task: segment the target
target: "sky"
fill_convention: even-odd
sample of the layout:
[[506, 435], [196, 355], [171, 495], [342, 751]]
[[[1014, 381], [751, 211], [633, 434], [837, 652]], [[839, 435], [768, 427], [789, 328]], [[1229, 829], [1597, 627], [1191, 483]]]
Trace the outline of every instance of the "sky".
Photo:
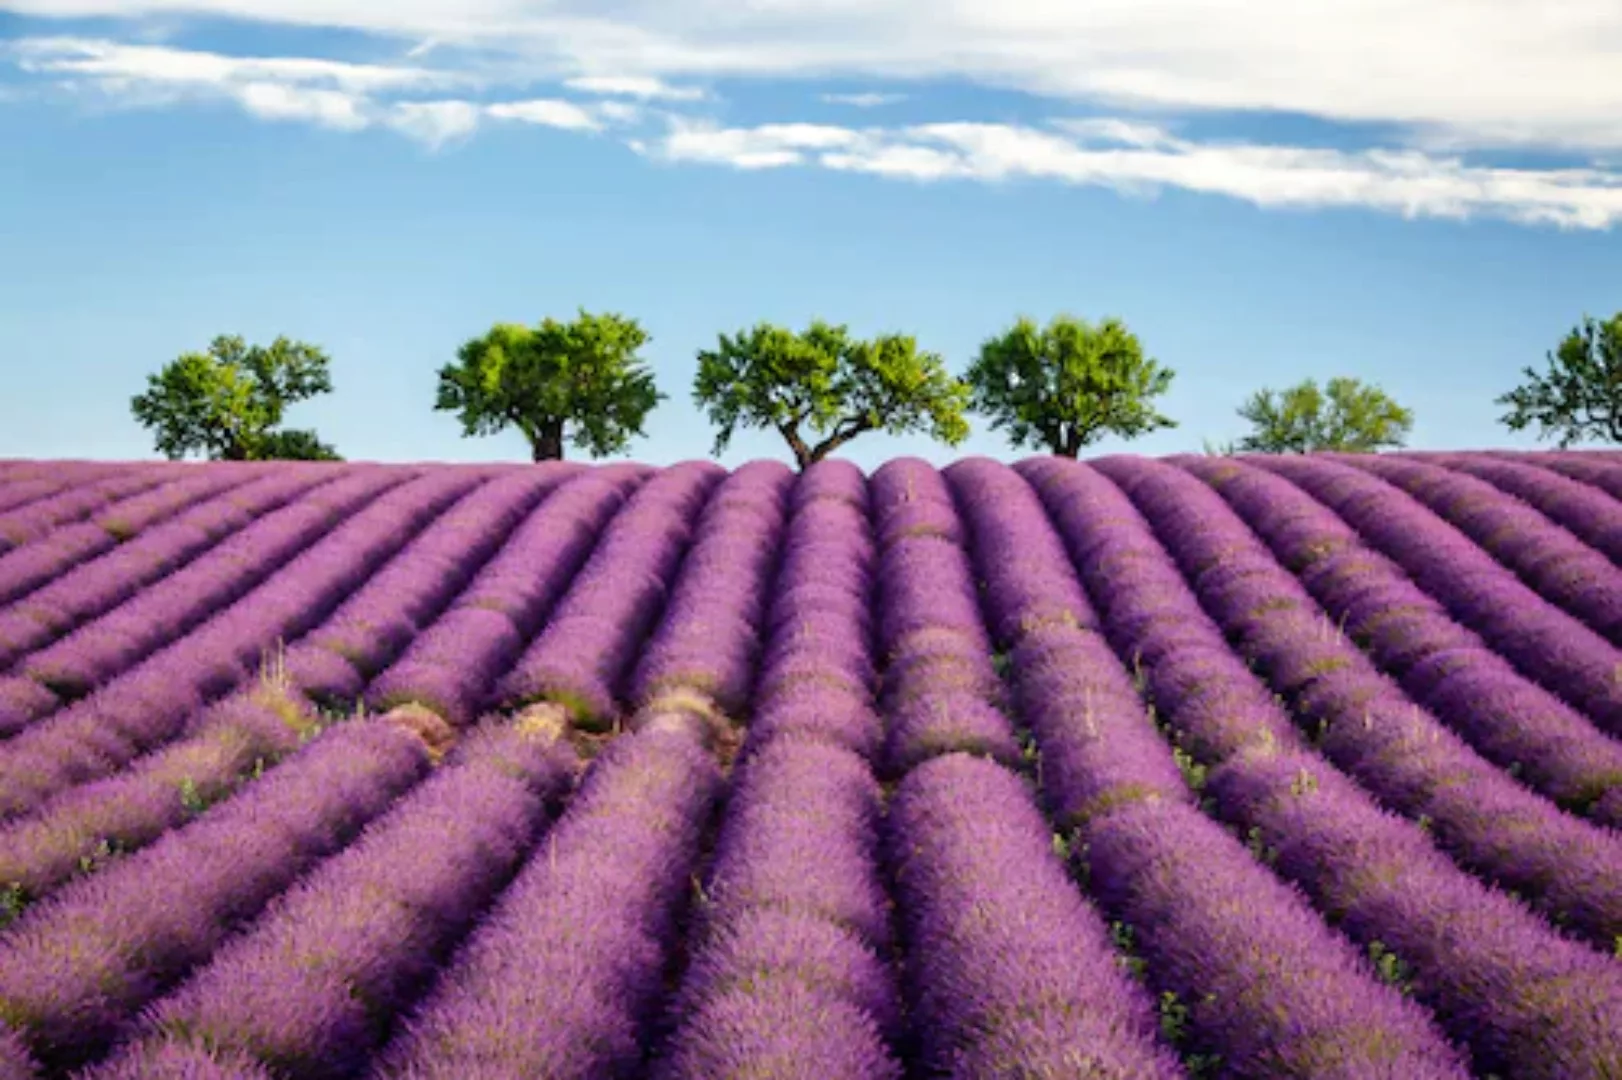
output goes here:
[[[490, 325], [609, 310], [637, 318], [652, 337], [644, 353], [667, 397], [628, 456], [658, 464], [709, 455], [713, 433], [690, 398], [697, 352], [760, 320], [799, 327], [821, 317], [864, 335], [903, 331], [961, 372], [985, 340], [1024, 316], [1121, 317], [1176, 379], [1159, 405], [1179, 426], [1128, 442], [1106, 437], [1084, 453], [1185, 453], [1244, 432], [1235, 410], [1253, 390], [1348, 374], [1377, 384], [1416, 413], [1412, 448], [1535, 447], [1535, 435], [1508, 433], [1495, 403], [1583, 317], [1622, 310], [1622, 2], [1592, 0], [603, 0], [0, 0], [0, 458], [155, 458], [128, 405], [152, 371], [220, 334], [308, 340], [332, 355], [335, 392], [289, 411], [352, 459], [482, 461], [526, 458], [518, 433], [464, 439], [454, 415], [432, 410], [438, 369]], [[954, 450], [917, 436], [864, 435], [842, 453], [867, 468], [896, 455], [1023, 457], [980, 417], [972, 437]], [[737, 435], [722, 463], [788, 454], [775, 432]]]

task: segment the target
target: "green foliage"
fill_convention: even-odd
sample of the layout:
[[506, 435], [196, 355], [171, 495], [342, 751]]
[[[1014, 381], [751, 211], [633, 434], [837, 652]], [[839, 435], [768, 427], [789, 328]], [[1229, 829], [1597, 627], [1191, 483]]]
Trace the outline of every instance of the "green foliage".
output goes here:
[[716, 349], [700, 351], [692, 398], [718, 429], [712, 453], [722, 454], [738, 427], [775, 429], [784, 437], [802, 470], [865, 432], [880, 430], [897, 435], [921, 430], [954, 447], [967, 437], [968, 388], [950, 375], [938, 354], [919, 351], [915, 338], [891, 333], [867, 341], [852, 337], [847, 327], [816, 320], [802, 333], [762, 322], [733, 336], [721, 334]]
[[148, 391], [133, 398], [130, 405], [136, 421], [153, 432], [157, 451], [174, 460], [195, 452], [214, 460], [268, 460], [272, 459], [339, 460], [335, 451], [308, 431], [278, 431], [287, 406], [332, 390], [329, 358], [317, 347], [279, 337], [268, 347], [250, 346], [239, 336], [216, 336], [206, 353], [184, 353], [148, 379]]
[[1511, 407], [1499, 420], [1515, 432], [1537, 423], [1539, 439], [1558, 435], [1562, 449], [1588, 436], [1622, 443], [1622, 311], [1604, 323], [1587, 317], [1562, 340], [1555, 352], [1548, 354], [1548, 372], [1542, 376], [1529, 367], [1522, 371], [1527, 382], [1496, 399], [1494, 403]]
[[1074, 458], [1084, 446], [1111, 432], [1128, 439], [1177, 424], [1154, 410], [1150, 400], [1166, 392], [1175, 374], [1145, 355], [1140, 341], [1119, 319], [1109, 318], [1094, 326], [1075, 317], [1060, 315], [1043, 328], [1022, 316], [1010, 330], [983, 343], [965, 377], [972, 389], [974, 409], [992, 418], [992, 428], [1006, 431], [1014, 447], [1044, 448], [1052, 453]]
[[482, 337], [469, 340], [458, 351], [458, 361], [440, 369], [435, 410], [458, 412], [464, 436], [491, 435], [512, 425], [526, 436], [535, 461], [563, 458], [565, 440], [596, 458], [626, 451], [632, 437], [642, 435], [646, 417], [665, 396], [658, 391], [652, 374], [636, 353], [651, 339], [635, 320], [611, 313], [596, 315], [581, 310], [574, 322], [562, 323], [549, 317], [533, 328], [515, 324], [498, 324]]
[[1281, 392], [1263, 388], [1237, 410], [1254, 428], [1236, 444], [1239, 450], [1269, 453], [1304, 453], [1317, 451], [1370, 452], [1384, 447], [1401, 448], [1413, 425], [1413, 412], [1399, 405], [1382, 390], [1352, 377], [1331, 378], [1323, 390], [1311, 378]]

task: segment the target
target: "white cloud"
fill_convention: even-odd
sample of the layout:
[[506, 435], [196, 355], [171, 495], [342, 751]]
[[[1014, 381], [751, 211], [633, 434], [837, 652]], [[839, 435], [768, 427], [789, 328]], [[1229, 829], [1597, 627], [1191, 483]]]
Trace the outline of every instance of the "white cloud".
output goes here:
[[269, 82], [250, 82], [231, 87], [231, 93], [249, 113], [266, 120], [285, 121], [300, 121], [340, 130], [360, 130], [371, 123], [364, 113], [362, 99], [341, 90], [316, 89]]
[[633, 97], [642, 100], [685, 101], [697, 101], [705, 99], [707, 92], [698, 88], [673, 86], [656, 77], [631, 75], [605, 76], [580, 76], [568, 79], [563, 83], [568, 88], [582, 93], [609, 96]]
[[24, 38], [1, 45], [25, 72], [97, 79], [118, 79], [179, 85], [210, 86], [253, 83], [270, 83], [329, 86], [349, 92], [372, 92], [443, 85], [465, 80], [462, 76], [419, 68], [369, 65], [323, 59], [243, 57], [157, 45], [138, 45], [69, 37]]
[[844, 105], [859, 108], [874, 108], [907, 100], [907, 95], [896, 93], [865, 92], [843, 94], [833, 93], [820, 95], [820, 100], [826, 103]]
[[601, 122], [587, 109], [575, 103], [556, 99], [536, 99], [524, 101], [508, 102], [487, 106], [486, 112], [497, 119], [512, 120], [568, 130], [585, 131], [596, 131], [602, 127]]
[[0, 10], [47, 16], [107, 15], [134, 18], [181, 14], [235, 17], [274, 23], [356, 29], [501, 59], [525, 76], [646, 78], [765, 76], [964, 80], [1040, 93], [1177, 110], [1226, 109], [1281, 110], [1332, 119], [1412, 124], [1474, 138], [1542, 142], [1550, 137], [1593, 149], [1622, 147], [1622, 5], [1613, 0], [1338, 0], [1308, 4], [1293, 0], [1087, 0], [998, 0], [781, 0], [743, 5], [702, 0], [381, 0], [0, 0]]
[[999, 124], [943, 123], [896, 129], [861, 129], [782, 124], [740, 129], [679, 123], [644, 150], [652, 157], [754, 169], [806, 165], [922, 181], [1044, 179], [1147, 195], [1165, 186], [1239, 199], [1264, 207], [1363, 207], [1415, 217], [1463, 218], [1481, 216], [1574, 228], [1604, 228], [1622, 220], [1622, 177], [1593, 169], [1527, 170], [1482, 167], [1414, 151], [1344, 151], [1235, 143], [1196, 143], [1138, 124], [1088, 121], [1069, 132]]
[[[149, 107], [205, 97], [230, 100], [255, 116], [349, 130], [382, 125], [434, 146], [472, 134], [488, 118], [592, 133], [664, 118], [664, 132], [640, 132], [626, 144], [652, 158], [760, 169], [802, 165], [916, 181], [1038, 179], [1148, 193], [1168, 186], [1276, 207], [1360, 206], [1412, 216], [1483, 216], [1572, 227], [1606, 227], [1622, 216], [1622, 4], [1614, 0], [1327, 0], [1311, 5], [1292, 0], [1085, 0], [774, 0], [732, 5], [709, 0], [216, 0], [0, 0], [0, 10], [45, 16], [121, 16], [131, 41], [102, 41], [63, 36], [0, 42], [0, 55], [51, 84]], [[907, 128], [781, 124], [730, 128], [695, 114], [709, 95], [690, 81], [775, 78], [894, 86], [940, 80], [1038, 95], [1052, 114], [1070, 100], [1111, 115], [1022, 125], [971, 122], [961, 113]], [[286, 26], [343, 28], [377, 35], [398, 64], [292, 57], [234, 57], [135, 40], [145, 31], [183, 29], [194, 16], [218, 16]], [[1208, 110], [1294, 114], [1390, 131], [1386, 144], [1355, 151], [1184, 138], [1188, 119]], [[1555, 151], [1568, 168], [1492, 168], [1479, 153], [1508, 147]], [[824, 102], [871, 109], [904, 96], [877, 92], [821, 95]], [[547, 82], [590, 100], [539, 96]], [[461, 101], [472, 90], [512, 101]], [[457, 100], [411, 100], [456, 89]]]
[[385, 122], [391, 127], [435, 149], [449, 142], [468, 137], [477, 130], [482, 110], [477, 104], [459, 100], [442, 100], [425, 102], [397, 102], [390, 107]]

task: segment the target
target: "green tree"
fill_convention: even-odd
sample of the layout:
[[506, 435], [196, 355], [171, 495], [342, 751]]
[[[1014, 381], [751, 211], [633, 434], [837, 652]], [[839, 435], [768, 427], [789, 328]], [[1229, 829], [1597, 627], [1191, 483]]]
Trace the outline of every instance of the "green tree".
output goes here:
[[312, 431], [280, 430], [286, 406], [332, 390], [329, 358], [317, 347], [278, 336], [269, 347], [247, 345], [241, 336], [216, 336], [206, 353], [186, 352], [149, 377], [147, 390], [130, 401], [135, 420], [153, 432], [157, 451], [174, 460], [195, 452], [214, 460], [259, 460], [276, 459], [337, 460], [339, 456]]
[[846, 326], [815, 320], [801, 333], [764, 322], [731, 336], [720, 334], [717, 349], [699, 351], [693, 398], [718, 429], [712, 453], [723, 453], [737, 428], [770, 428], [782, 434], [801, 469], [821, 460], [862, 433], [881, 430], [891, 434], [922, 432], [955, 447], [967, 437], [969, 429], [964, 415], [970, 398], [967, 387], [949, 374], [939, 354], [920, 351], [913, 337], [890, 333], [867, 341], [853, 337]]
[[465, 436], [494, 434], [512, 425], [529, 441], [534, 461], [562, 459], [566, 439], [595, 458], [625, 451], [632, 437], [642, 435], [646, 417], [664, 396], [636, 352], [651, 339], [636, 321], [613, 313], [598, 315], [580, 311], [574, 322], [564, 323], [548, 317], [535, 328], [514, 324], [496, 324], [485, 336], [468, 341], [458, 350], [458, 361], [440, 369], [435, 409], [458, 412]]
[[1511, 408], [1500, 420], [1511, 430], [1520, 431], [1536, 422], [1540, 439], [1558, 435], [1562, 449], [1588, 436], [1622, 443], [1622, 311], [1604, 322], [1585, 316], [1580, 326], [1570, 331], [1553, 353], [1548, 354], [1548, 373], [1542, 376], [1529, 366], [1522, 371], [1527, 381], [1494, 401]]
[[1156, 412], [1150, 400], [1166, 392], [1176, 374], [1145, 355], [1140, 341], [1119, 319], [1107, 318], [1095, 326], [1071, 316], [1059, 315], [1044, 328], [1022, 316], [1011, 329], [984, 342], [965, 376], [973, 391], [974, 409], [992, 418], [992, 428], [1006, 431], [1013, 446], [1045, 449], [1053, 454], [1076, 458], [1082, 448], [1109, 432], [1130, 439], [1157, 429], [1175, 427], [1176, 422]]
[[1384, 447], [1401, 448], [1413, 425], [1413, 412], [1397, 404], [1382, 389], [1348, 377], [1331, 378], [1323, 390], [1311, 378], [1280, 392], [1261, 389], [1236, 411], [1252, 425], [1252, 432], [1239, 440], [1238, 449], [1268, 453], [1303, 453], [1316, 451], [1369, 452]]

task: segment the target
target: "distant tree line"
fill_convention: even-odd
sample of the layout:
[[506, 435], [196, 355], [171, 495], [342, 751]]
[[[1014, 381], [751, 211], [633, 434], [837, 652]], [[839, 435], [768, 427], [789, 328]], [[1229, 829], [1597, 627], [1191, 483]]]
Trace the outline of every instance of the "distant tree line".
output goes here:
[[[1128, 439], [1178, 425], [1154, 407], [1176, 374], [1147, 355], [1139, 338], [1115, 317], [1095, 323], [1061, 314], [1044, 326], [1026, 317], [985, 342], [961, 376], [951, 374], [943, 358], [900, 333], [858, 338], [847, 327], [817, 320], [800, 331], [764, 322], [719, 336], [715, 347], [699, 351], [691, 398], [716, 430], [712, 453], [721, 454], [739, 429], [769, 429], [780, 434], [802, 469], [868, 432], [923, 433], [952, 447], [968, 438], [970, 413], [980, 414], [1015, 447], [1072, 457], [1108, 434]], [[569, 446], [596, 458], [624, 452], [665, 396], [639, 352], [651, 338], [634, 318], [580, 311], [571, 322], [545, 318], [538, 326], [502, 323], [460, 346], [455, 361], [439, 369], [434, 409], [454, 413], [467, 437], [515, 429], [528, 440], [534, 460], [561, 459]], [[339, 460], [336, 450], [309, 431], [282, 427], [287, 406], [332, 390], [329, 357], [313, 346], [279, 337], [266, 348], [221, 335], [202, 353], [184, 353], [148, 378], [148, 388], [130, 403], [136, 420], [152, 431], [158, 451], [170, 458]], [[1405, 446], [1414, 416], [1377, 386], [1350, 376], [1257, 391], [1236, 410], [1251, 428], [1242, 438], [1210, 452], [1368, 452]], [[1523, 369], [1524, 382], [1495, 401], [1510, 408], [1499, 420], [1514, 432], [1533, 426], [1563, 447], [1589, 437], [1622, 443], [1622, 317], [1585, 319], [1547, 357], [1547, 370]]]

